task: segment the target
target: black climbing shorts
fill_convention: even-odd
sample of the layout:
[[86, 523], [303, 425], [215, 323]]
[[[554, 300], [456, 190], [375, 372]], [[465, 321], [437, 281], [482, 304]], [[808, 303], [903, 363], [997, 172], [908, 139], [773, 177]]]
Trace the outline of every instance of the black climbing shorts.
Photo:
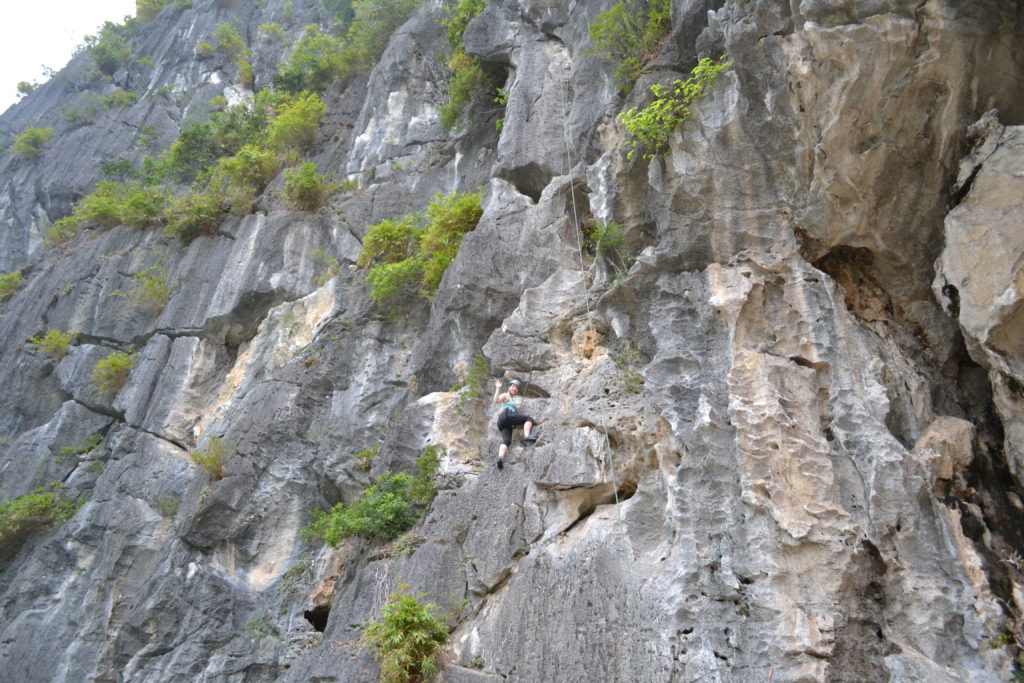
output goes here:
[[507, 446], [511, 446], [513, 428], [522, 426], [527, 422], [534, 422], [533, 418], [526, 415], [508, 410], [504, 410], [498, 417], [497, 428], [502, 435], [502, 441]]

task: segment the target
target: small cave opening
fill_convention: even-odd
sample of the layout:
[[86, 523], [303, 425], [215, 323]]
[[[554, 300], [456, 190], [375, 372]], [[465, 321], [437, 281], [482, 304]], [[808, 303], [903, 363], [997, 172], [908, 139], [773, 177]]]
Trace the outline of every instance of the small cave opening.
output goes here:
[[317, 632], [323, 633], [327, 627], [330, 611], [330, 605], [317, 605], [311, 609], [304, 611], [304, 617], [313, 627]]
[[616, 495], [619, 503], [623, 502], [634, 496], [637, 490], [637, 483], [634, 481], [628, 480], [621, 482], [616, 492]]
[[534, 204], [538, 203], [543, 191], [551, 181], [553, 174], [550, 170], [532, 161], [527, 164], [499, 172], [498, 176], [506, 180], [516, 187], [518, 192], [530, 198]]

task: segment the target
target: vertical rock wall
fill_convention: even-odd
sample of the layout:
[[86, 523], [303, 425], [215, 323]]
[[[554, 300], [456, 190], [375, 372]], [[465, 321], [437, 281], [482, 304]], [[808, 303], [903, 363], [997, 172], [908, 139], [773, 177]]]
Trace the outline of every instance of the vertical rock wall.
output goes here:
[[[1021, 603], [1021, 469], [1018, 316], [1022, 8], [1016, 2], [675, 2], [672, 34], [630, 96], [617, 95], [609, 64], [589, 52], [588, 24], [612, 3], [499, 0], [468, 25], [465, 48], [507, 75], [504, 112], [478, 101], [463, 130], [445, 134], [436, 121], [444, 100], [440, 6], [425, 4], [396, 32], [373, 73], [330, 90], [315, 161], [359, 185], [316, 214], [283, 210], [269, 191], [256, 214], [227, 220], [216, 234], [183, 246], [128, 228], [83, 233], [69, 248], [30, 256], [32, 212], [56, 210], [27, 188], [52, 183], [83, 191], [99, 174], [85, 161], [72, 182], [0, 158], [7, 195], [3, 257], [16, 266], [30, 258], [26, 284], [1, 310], [1, 493], [10, 498], [56, 478], [86, 502], [72, 520], [0, 559], [0, 669], [5, 679], [370, 681], [377, 666], [357, 639], [396, 585], [407, 584], [447, 611], [451, 637], [442, 657], [442, 680], [999, 681], [1011, 676]], [[484, 213], [430, 302], [412, 302], [396, 314], [374, 306], [355, 262], [368, 224], [423, 208], [434, 193], [481, 187]], [[300, 538], [311, 508], [352, 501], [377, 475], [405, 469], [429, 445], [445, 447], [438, 488], [406, 551], [354, 539], [333, 551]], [[732, 62], [656, 160], [626, 159], [620, 111], [645, 102], [648, 85], [684, 77], [699, 57], [724, 55]], [[514, 445], [503, 471], [492, 464], [499, 443], [487, 399], [461, 399], [450, 389], [479, 351], [492, 372], [524, 380], [525, 411], [539, 420], [539, 445]], [[140, 42], [178, 36], [155, 51], [159, 73], [192, 80], [179, 61], [228, 8], [197, 0], [192, 10], [166, 10]], [[157, 261], [167, 269], [175, 289], [160, 312], [134, 309], [112, 294]], [[129, 381], [116, 398], [103, 397], [88, 382], [95, 362], [117, 348], [139, 353]], [[23, 341], [51, 327], [81, 332], [70, 354], [58, 361], [30, 351]], [[215, 481], [188, 457], [211, 436], [221, 436], [237, 452]], [[624, 225], [624, 244], [616, 255], [585, 249], [580, 231], [603, 221]], [[5, 127], [34, 106], [52, 113], [44, 88], [3, 117]], [[283, 8], [273, 0], [245, 17], [252, 28]], [[341, 271], [325, 283], [318, 248], [337, 258]], [[370, 472], [358, 469], [355, 453], [379, 444]], [[314, 19], [319, 6], [295, 1], [295, 13]], [[96, 434], [98, 448], [60, 457]]]

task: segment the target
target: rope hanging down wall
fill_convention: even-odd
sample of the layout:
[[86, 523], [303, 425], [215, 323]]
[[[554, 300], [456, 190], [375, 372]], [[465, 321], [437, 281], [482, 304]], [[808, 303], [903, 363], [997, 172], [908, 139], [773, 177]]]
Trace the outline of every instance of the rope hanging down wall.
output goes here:
[[[641, 630], [640, 607], [641, 603], [639, 589], [634, 570], [635, 558], [632, 546], [626, 533], [626, 526], [622, 518], [618, 484], [615, 469], [615, 458], [608, 432], [606, 417], [603, 411], [600, 411], [600, 428], [604, 438], [606, 451], [608, 455], [608, 469], [613, 488], [615, 505], [616, 521], [620, 534], [624, 551], [624, 562], [630, 587], [627, 596], [627, 612], [633, 614], [632, 624], [634, 636], [629, 642], [636, 645]], [[570, 178], [570, 192], [574, 228], [581, 273], [580, 285], [587, 312], [587, 324], [592, 332], [596, 333], [593, 322], [593, 314], [585, 277], [586, 267], [582, 244], [583, 240], [574, 188]], [[569, 79], [571, 66], [567, 63], [559, 80], [560, 104], [565, 154], [565, 165], [562, 176], [568, 176], [573, 169], [566, 110], [566, 85]], [[638, 657], [642, 670], [643, 680], [650, 682], [652, 680], [648, 658], [645, 652], [641, 652]]]

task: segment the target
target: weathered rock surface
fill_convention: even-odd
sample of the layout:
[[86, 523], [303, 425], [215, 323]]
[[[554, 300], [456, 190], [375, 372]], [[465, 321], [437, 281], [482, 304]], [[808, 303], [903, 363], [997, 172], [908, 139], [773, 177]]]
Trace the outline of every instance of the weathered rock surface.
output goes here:
[[[479, 102], [462, 131], [443, 132], [442, 9], [426, 3], [395, 33], [374, 72], [333, 89], [313, 157], [322, 168], [359, 184], [318, 213], [285, 211], [268, 191], [253, 215], [226, 220], [217, 233], [184, 245], [129, 228], [86, 232], [60, 251], [37, 250], [38, 231], [100, 177], [98, 154], [139, 158], [123, 136], [64, 130], [35, 165], [0, 155], [0, 257], [8, 269], [25, 264], [26, 284], [1, 308], [0, 495], [10, 499], [56, 479], [84, 503], [73, 519], [0, 558], [0, 672], [5, 680], [371, 681], [378, 667], [358, 637], [396, 587], [405, 583], [449, 614], [440, 681], [1003, 681], [1012, 675], [1024, 608], [1020, 296], [1023, 9], [1013, 2], [675, 2], [672, 35], [630, 96], [617, 95], [610, 65], [591, 53], [587, 25], [611, 3], [499, 0], [468, 25], [465, 49], [507, 73], [505, 112]], [[423, 208], [435, 193], [479, 189], [484, 211], [431, 301], [411, 301], [394, 313], [374, 306], [356, 260], [367, 225]], [[155, 93], [132, 106], [136, 126], [164, 116], [160, 144], [172, 141], [184, 116], [234, 78], [194, 57], [194, 46], [225, 16], [252, 28], [281, 14], [284, 4], [197, 2], [192, 10], [166, 9], [137, 39], [155, 62], [148, 93], [178, 81], [189, 101], [165, 106]], [[334, 551], [301, 538], [311, 510], [353, 500], [381, 473], [407, 470], [427, 446], [444, 447], [438, 490], [405, 549], [352, 539]], [[701, 57], [724, 55], [732, 62], [657, 160], [626, 159], [620, 111], [645, 102], [647, 84], [681, 78]], [[495, 375], [520, 378], [541, 438], [535, 446], [515, 444], [500, 472], [487, 377], [474, 398], [451, 389], [478, 352]], [[3, 131], [57, 116], [63, 86], [55, 81], [0, 118]], [[146, 310], [125, 299], [133, 275], [158, 263], [174, 286], [166, 305]], [[115, 396], [103, 395], [89, 381], [95, 363], [116, 349], [138, 353], [129, 380]], [[25, 340], [50, 328], [80, 333], [68, 356], [58, 360], [27, 348]], [[620, 253], [593, 253], [580, 232], [602, 221], [625, 227]], [[214, 479], [188, 457], [215, 436], [231, 448], [222, 479]], [[256, 85], [266, 85], [286, 43], [255, 46]], [[320, 16], [319, 3], [295, 2], [289, 38]], [[380, 444], [368, 472], [353, 456]], [[340, 265], [326, 283], [321, 248]]]

